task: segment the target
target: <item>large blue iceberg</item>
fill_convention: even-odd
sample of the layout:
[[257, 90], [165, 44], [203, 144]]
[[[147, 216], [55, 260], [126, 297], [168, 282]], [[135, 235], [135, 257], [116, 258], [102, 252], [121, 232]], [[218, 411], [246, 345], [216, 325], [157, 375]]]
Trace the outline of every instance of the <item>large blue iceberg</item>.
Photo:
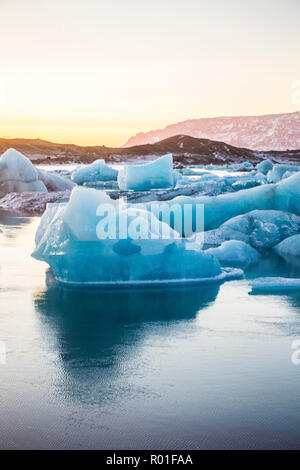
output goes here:
[[233, 276], [242, 275], [239, 270], [222, 269], [216, 257], [201, 250], [199, 246], [191, 246], [188, 240], [183, 239], [165, 223], [161, 222], [148, 211], [123, 205], [120, 201], [113, 201], [105, 193], [77, 186], [73, 191], [69, 203], [50, 204], [42, 218], [36, 234], [36, 245], [33, 256], [37, 259], [47, 262], [58, 281], [67, 285], [104, 286], [152, 285], [186, 283], [220, 282]]

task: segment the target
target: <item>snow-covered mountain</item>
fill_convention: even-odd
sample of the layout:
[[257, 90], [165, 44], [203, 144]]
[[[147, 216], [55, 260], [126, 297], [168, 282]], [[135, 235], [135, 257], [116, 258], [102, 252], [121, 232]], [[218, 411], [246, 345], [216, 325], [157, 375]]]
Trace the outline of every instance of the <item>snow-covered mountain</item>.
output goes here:
[[122, 147], [128, 147], [155, 143], [164, 139], [177, 135], [186, 135], [198, 138], [204, 138], [224, 142], [238, 147], [242, 147], [257, 150], [275, 150], [300, 149], [300, 112], [268, 115], [256, 116], [232, 117], [205, 118], [188, 120], [175, 124], [170, 125], [165, 128], [144, 133], [139, 133], [135, 136], [130, 138]]

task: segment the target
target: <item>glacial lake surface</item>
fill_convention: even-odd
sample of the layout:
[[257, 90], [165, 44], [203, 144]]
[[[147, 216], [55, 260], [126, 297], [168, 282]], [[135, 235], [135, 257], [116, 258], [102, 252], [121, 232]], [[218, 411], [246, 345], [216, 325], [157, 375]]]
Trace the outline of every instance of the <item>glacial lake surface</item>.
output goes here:
[[292, 344], [300, 338], [300, 294], [254, 296], [249, 294], [248, 279], [260, 276], [300, 276], [277, 258], [268, 255], [258, 267], [246, 273], [245, 279], [220, 285], [115, 291], [66, 289], [54, 282], [46, 264], [33, 259], [30, 255], [34, 247], [34, 236], [40, 218], [21, 217], [0, 210], [0, 361], [0, 449], [210, 449], [296, 449], [300, 447], [300, 366], [292, 363]]
[[[17, 217], [7, 212], [1, 212], [0, 275], [0, 340], [6, 347], [6, 358], [0, 363], [0, 448], [13, 449], [90, 448], [131, 449], [298, 448], [300, 436], [300, 367], [291, 362], [292, 342], [300, 338], [300, 295], [268, 296], [249, 296], [248, 279], [216, 286], [114, 291], [77, 290], [60, 288], [51, 278], [47, 265], [31, 258], [38, 218]], [[263, 275], [275, 267], [267, 261]]]

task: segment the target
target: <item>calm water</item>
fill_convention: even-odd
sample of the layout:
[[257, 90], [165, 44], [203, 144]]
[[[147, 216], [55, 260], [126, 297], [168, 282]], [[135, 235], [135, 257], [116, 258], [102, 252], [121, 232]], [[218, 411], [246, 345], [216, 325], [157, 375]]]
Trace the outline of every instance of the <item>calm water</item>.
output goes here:
[[[58, 287], [47, 273], [47, 265], [30, 258], [38, 219], [18, 218], [2, 212], [0, 221], [3, 232], [0, 236], [0, 339], [7, 344], [7, 364], [0, 366], [0, 448], [157, 448], [175, 449], [222, 448], [298, 448], [300, 440], [300, 367], [291, 363], [291, 341], [300, 338], [300, 296], [249, 296], [247, 281], [235, 281], [216, 287], [107, 292], [67, 290]], [[265, 263], [264, 272], [279, 270], [277, 260]]]

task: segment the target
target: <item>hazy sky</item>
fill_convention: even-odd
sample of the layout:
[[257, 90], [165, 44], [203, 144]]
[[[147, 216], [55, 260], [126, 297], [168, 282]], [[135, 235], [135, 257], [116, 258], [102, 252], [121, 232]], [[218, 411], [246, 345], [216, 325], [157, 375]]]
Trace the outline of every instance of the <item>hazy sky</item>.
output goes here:
[[56, 141], [89, 144], [120, 145], [133, 134], [191, 118], [288, 112], [299, 110], [300, 105], [292, 101], [292, 84], [300, 80], [300, 0], [66, 0], [0, 0], [0, 136], [43, 138]]

